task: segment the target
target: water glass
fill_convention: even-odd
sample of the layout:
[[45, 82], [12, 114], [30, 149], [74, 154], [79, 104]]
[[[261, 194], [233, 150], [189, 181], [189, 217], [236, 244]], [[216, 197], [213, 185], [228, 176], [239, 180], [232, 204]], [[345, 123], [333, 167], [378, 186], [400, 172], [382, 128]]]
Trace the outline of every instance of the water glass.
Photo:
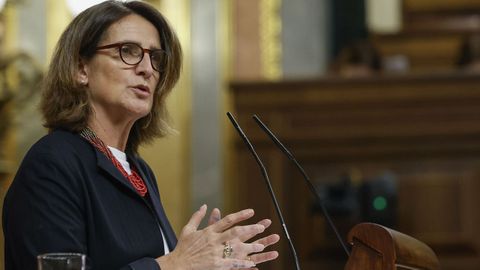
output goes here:
[[37, 270], [85, 270], [86, 260], [86, 255], [79, 253], [46, 253], [48, 254], [37, 255]]

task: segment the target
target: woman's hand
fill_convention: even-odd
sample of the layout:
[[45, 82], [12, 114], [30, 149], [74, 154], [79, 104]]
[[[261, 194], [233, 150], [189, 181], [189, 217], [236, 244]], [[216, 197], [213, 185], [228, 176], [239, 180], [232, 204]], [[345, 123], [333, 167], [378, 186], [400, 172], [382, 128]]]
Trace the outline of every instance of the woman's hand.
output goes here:
[[[183, 229], [178, 241], [176, 248], [170, 253], [157, 259], [162, 270], [179, 269], [185, 270], [226, 269], [251, 268], [255, 266], [254, 262], [246, 257], [240, 258], [234, 254], [248, 254], [262, 252], [265, 246], [260, 243], [245, 243], [240, 239], [249, 239], [265, 230], [265, 226], [261, 224], [256, 224], [241, 226], [233, 226], [240, 222], [249, 219], [254, 215], [254, 211], [251, 209], [244, 210], [228, 215], [224, 218], [202, 230], [198, 230], [199, 225], [206, 213], [207, 208], [204, 204], [198, 211], [194, 213], [187, 224]], [[232, 252], [231, 257], [225, 250], [229, 244], [232, 248]]]
[[[261, 263], [273, 260], [278, 257], [278, 251], [269, 251], [255, 254], [251, 254], [238, 252], [235, 252], [231, 255], [239, 259], [246, 258], [252, 261], [257, 265]], [[265, 248], [278, 242], [280, 238], [278, 234], [272, 234], [252, 242], [264, 245]], [[213, 224], [220, 220], [221, 216], [220, 209], [216, 208], [211, 211], [209, 221], [209, 225]], [[235, 251], [235, 243], [241, 243], [246, 241], [254, 237], [249, 235], [243, 235], [238, 238], [234, 239], [229, 242], [232, 246]], [[268, 219], [264, 219], [257, 223], [263, 225], [265, 229], [269, 227], [272, 222]], [[251, 270], [258, 269], [255, 268]]]

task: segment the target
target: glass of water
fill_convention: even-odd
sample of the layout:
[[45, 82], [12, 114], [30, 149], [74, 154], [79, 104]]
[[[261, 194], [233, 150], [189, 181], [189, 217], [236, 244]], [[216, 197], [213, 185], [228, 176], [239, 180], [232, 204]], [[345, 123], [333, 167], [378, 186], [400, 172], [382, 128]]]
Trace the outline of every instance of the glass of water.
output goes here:
[[86, 270], [86, 255], [79, 253], [46, 253], [48, 254], [37, 255], [37, 270]]

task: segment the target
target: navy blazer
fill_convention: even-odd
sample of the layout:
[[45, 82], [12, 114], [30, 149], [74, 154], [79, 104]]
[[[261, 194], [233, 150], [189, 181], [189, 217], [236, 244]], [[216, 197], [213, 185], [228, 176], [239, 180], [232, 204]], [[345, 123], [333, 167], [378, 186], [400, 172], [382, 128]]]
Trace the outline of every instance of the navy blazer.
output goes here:
[[3, 212], [3, 227], [5, 238], [5, 270], [21, 270], [36, 269], [36, 256], [43, 253], [56, 252], [79, 252], [87, 255], [88, 269], [100, 270], [117, 269], [135, 269], [160, 270], [154, 258], [165, 255], [160, 227], [163, 230], [169, 249], [173, 250], [176, 244], [175, 234], [168, 221], [161, 203], [158, 188], [152, 171], [142, 159], [135, 155], [127, 154], [130, 164], [136, 167], [148, 187], [148, 194], [144, 199], [139, 195], [128, 181], [106, 156], [77, 134], [62, 130], [57, 130], [40, 139], [27, 153], [5, 197]]

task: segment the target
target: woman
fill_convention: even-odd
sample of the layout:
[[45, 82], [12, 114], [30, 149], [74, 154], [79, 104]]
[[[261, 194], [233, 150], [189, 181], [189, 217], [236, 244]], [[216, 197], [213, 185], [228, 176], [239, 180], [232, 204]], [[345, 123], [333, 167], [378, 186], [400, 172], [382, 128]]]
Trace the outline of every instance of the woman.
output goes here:
[[35, 269], [35, 255], [50, 252], [78, 252], [87, 254], [91, 269], [219, 269], [248, 268], [265, 261], [272, 260], [278, 256], [277, 251], [263, 252], [264, 248], [278, 241], [279, 235], [269, 235], [251, 243], [246, 242], [265, 230], [272, 222], [263, 220], [256, 224], [240, 226], [236, 224], [253, 216], [253, 210], [248, 209], [220, 218], [220, 212], [216, 208], [210, 216], [209, 226], [202, 230], [197, 227], [208, 211], [205, 205], [194, 213], [177, 240], [162, 208], [156, 181], [150, 168], [137, 154], [138, 146], [169, 132], [165, 120], [165, 98], [178, 80], [181, 63], [181, 50], [177, 37], [160, 13], [146, 4], [134, 1], [125, 3], [108, 0], [85, 11], [76, 17], [61, 36], [47, 74], [41, 107], [49, 133], [32, 147], [25, 157], [5, 198], [3, 218], [5, 240], [6, 270]]

